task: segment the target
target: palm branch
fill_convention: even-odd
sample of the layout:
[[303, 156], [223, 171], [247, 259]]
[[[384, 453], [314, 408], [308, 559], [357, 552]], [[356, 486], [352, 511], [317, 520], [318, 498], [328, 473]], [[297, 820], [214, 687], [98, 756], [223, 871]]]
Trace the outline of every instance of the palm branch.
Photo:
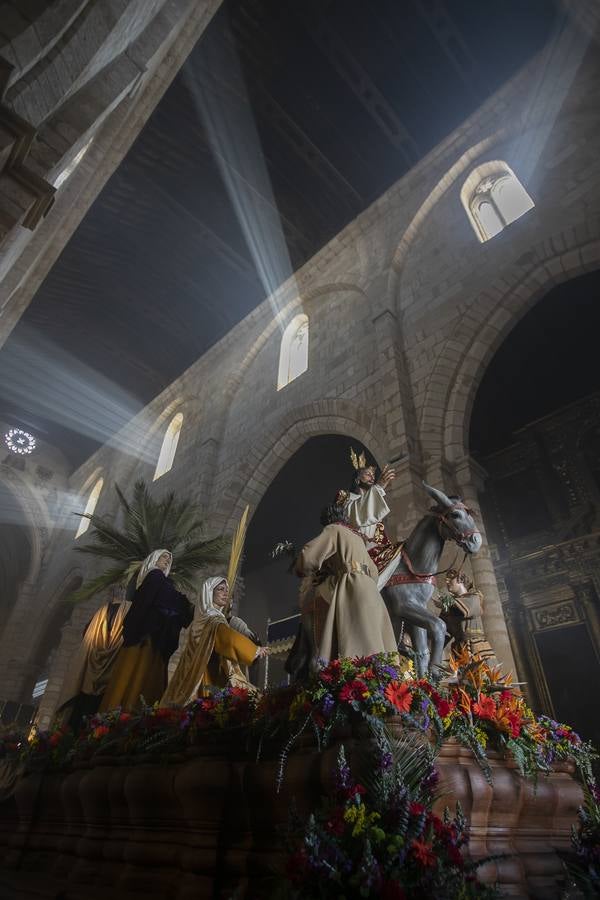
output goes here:
[[172, 491], [160, 500], [153, 499], [144, 481], [139, 481], [134, 485], [131, 501], [127, 500], [119, 485], [115, 486], [124, 521], [123, 528], [117, 527], [112, 519], [94, 514], [75, 513], [90, 520], [90, 542], [76, 548], [78, 552], [109, 560], [113, 565], [103, 574], [84, 583], [80, 589], [71, 594], [69, 599], [74, 602], [86, 600], [102, 590], [117, 584], [127, 584], [140, 568], [142, 562], [153, 550], [164, 548], [173, 552], [173, 564], [170, 575], [178, 589], [188, 593], [195, 591], [198, 572], [208, 567], [226, 562], [230, 543], [229, 539], [222, 536], [206, 538], [198, 507], [188, 498], [180, 499]]

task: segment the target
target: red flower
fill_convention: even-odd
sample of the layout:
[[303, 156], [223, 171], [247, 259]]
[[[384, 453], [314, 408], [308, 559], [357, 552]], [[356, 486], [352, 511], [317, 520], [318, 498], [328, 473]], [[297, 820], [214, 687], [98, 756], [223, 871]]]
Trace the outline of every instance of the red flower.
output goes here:
[[474, 703], [472, 707], [474, 713], [481, 718], [486, 719], [494, 719], [496, 715], [496, 705], [493, 698], [480, 695], [478, 702]]
[[231, 696], [233, 697], [247, 699], [249, 694], [248, 690], [246, 688], [238, 687], [233, 687], [231, 690]]
[[340, 807], [335, 807], [326, 823], [326, 827], [329, 832], [337, 836], [341, 836], [344, 832], [345, 828], [344, 815], [344, 810]]
[[431, 846], [423, 841], [413, 840], [411, 844], [411, 848], [413, 855], [423, 866], [427, 867], [434, 866], [436, 861], [436, 858]]
[[401, 886], [397, 881], [386, 881], [382, 883], [380, 895], [381, 900], [406, 900], [407, 895]]
[[359, 680], [355, 680], [347, 684], [340, 690], [339, 699], [343, 702], [349, 702], [353, 700], [362, 700], [368, 692], [368, 688], [366, 684]]
[[448, 858], [452, 864], [460, 868], [464, 867], [464, 860], [461, 851], [454, 844], [449, 844], [447, 847]]
[[178, 711], [172, 708], [166, 707], [160, 707], [153, 711], [152, 717], [156, 719], [173, 719], [179, 715]]
[[437, 712], [440, 717], [444, 718], [450, 714], [454, 709], [454, 705], [449, 701], [445, 699], [440, 697], [435, 703]]
[[59, 732], [55, 732], [50, 735], [48, 743], [52, 747], [56, 747], [60, 741], [63, 734]]
[[119, 715], [119, 721], [122, 722], [128, 721], [131, 717], [131, 714], [124, 712]]
[[418, 816], [426, 812], [426, 807], [420, 803], [412, 802], [410, 805], [409, 810], [411, 815]]
[[408, 712], [412, 704], [413, 696], [408, 686], [397, 681], [393, 681], [385, 687], [385, 698], [401, 712]]
[[105, 725], [99, 725], [94, 729], [93, 734], [94, 738], [100, 738], [109, 733], [109, 728]]
[[511, 736], [516, 738], [520, 735], [522, 723], [522, 717], [519, 713], [515, 711], [515, 712], [507, 712], [507, 718], [510, 724]]

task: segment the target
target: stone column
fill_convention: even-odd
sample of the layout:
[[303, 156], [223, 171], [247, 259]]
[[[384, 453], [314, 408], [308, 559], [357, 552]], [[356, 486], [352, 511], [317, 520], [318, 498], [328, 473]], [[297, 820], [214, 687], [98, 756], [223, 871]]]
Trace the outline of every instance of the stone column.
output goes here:
[[481, 532], [483, 542], [481, 550], [470, 558], [475, 584], [482, 592], [484, 596], [483, 624], [486, 636], [504, 670], [516, 674], [517, 670], [511, 646], [485, 529], [479, 505], [478, 493], [483, 490], [485, 472], [482, 467], [471, 458], [466, 458], [456, 465], [454, 474], [459, 491], [467, 506], [471, 508]]
[[[420, 518], [422, 507], [421, 499], [422, 489], [421, 453], [414, 402], [398, 320], [394, 312], [386, 308], [379, 310], [372, 319], [378, 348], [380, 382], [377, 389], [381, 392], [382, 408], [377, 410], [386, 427], [386, 440], [389, 451], [389, 459], [379, 461], [382, 465], [389, 462], [396, 471], [396, 478], [388, 490], [388, 503], [392, 511], [391, 522], [385, 522], [391, 538], [395, 529], [398, 538], [405, 537]], [[379, 308], [378, 294], [386, 289], [380, 280], [375, 280], [369, 289], [374, 308]]]

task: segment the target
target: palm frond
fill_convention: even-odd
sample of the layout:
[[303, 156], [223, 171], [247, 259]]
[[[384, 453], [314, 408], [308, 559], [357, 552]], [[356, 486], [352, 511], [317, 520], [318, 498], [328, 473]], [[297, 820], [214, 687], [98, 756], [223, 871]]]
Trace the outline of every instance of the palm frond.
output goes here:
[[120, 566], [109, 569], [101, 575], [84, 583], [79, 589], [73, 592], [66, 598], [68, 602], [75, 603], [81, 602], [89, 599], [97, 593], [110, 587], [119, 584], [125, 584], [124, 569]]
[[244, 510], [232, 539], [230, 557], [227, 578], [229, 585], [230, 595], [234, 594], [233, 593], [238, 572], [246, 535], [249, 510], [248, 504]]
[[130, 506], [126, 498], [118, 484], [115, 483], [115, 490], [118, 496], [121, 505], [126, 515], [129, 514]]
[[179, 499], [172, 491], [160, 500], [154, 500], [144, 481], [137, 481], [133, 488], [131, 501], [127, 500], [122, 490], [116, 486], [120, 507], [125, 515], [122, 529], [108, 518], [91, 514], [77, 514], [90, 520], [88, 543], [77, 547], [78, 552], [105, 559], [119, 565], [85, 584], [70, 597], [75, 602], [87, 599], [108, 586], [118, 583], [127, 583], [139, 568], [142, 561], [154, 550], [164, 548], [173, 552], [172, 578], [179, 589], [193, 593], [197, 590], [198, 571], [211, 566], [225, 564], [231, 542], [225, 537], [206, 537], [198, 508], [190, 498]]

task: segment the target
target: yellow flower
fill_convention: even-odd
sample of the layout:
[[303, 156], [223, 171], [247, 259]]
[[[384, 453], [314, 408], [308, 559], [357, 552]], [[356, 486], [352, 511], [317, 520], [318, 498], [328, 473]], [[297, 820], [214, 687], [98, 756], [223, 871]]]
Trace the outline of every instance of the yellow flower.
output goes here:
[[295, 718], [302, 709], [307, 700], [308, 696], [306, 692], [302, 691], [295, 697], [290, 706], [289, 713], [290, 720], [291, 719]]

